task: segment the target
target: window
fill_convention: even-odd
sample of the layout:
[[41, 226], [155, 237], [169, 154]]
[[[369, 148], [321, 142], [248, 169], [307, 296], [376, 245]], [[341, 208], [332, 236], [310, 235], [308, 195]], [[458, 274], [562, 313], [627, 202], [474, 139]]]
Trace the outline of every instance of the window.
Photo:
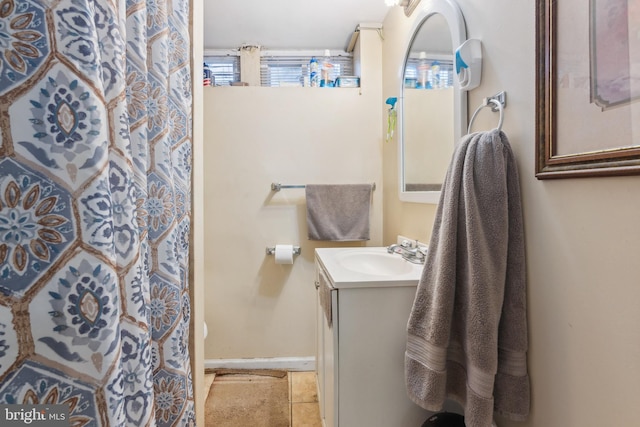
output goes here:
[[237, 55], [214, 55], [204, 57], [204, 62], [209, 68], [215, 81], [215, 86], [229, 86], [232, 82], [236, 82], [240, 81], [240, 57]]
[[[264, 51], [260, 56], [260, 85], [268, 87], [295, 86], [309, 85], [309, 64], [312, 57], [316, 57], [320, 70], [323, 57], [323, 51]], [[205, 54], [204, 61], [210, 70], [216, 86], [227, 86], [234, 82], [239, 82], [241, 78], [241, 57], [239, 52], [233, 52], [212, 50]], [[330, 78], [333, 82], [339, 76], [354, 76], [353, 55], [344, 52], [330, 56], [330, 60], [333, 66]], [[249, 61], [245, 66], [253, 66], [253, 61]]]
[[[453, 61], [449, 60], [435, 60], [427, 59], [428, 67], [426, 77], [427, 89], [441, 89], [453, 87]], [[422, 60], [418, 58], [408, 58], [405, 70], [405, 87], [416, 87], [408, 84], [409, 80], [415, 82], [420, 80], [419, 75], [420, 65]]]
[[[289, 55], [282, 53], [273, 54], [268, 53], [261, 56], [261, 86], [271, 87], [290, 86], [309, 86], [309, 64], [313, 56], [318, 60], [319, 70], [323, 59], [323, 55]], [[353, 76], [354, 70], [352, 55], [346, 53], [342, 54], [329, 56], [333, 66], [330, 79], [334, 81], [339, 76]]]

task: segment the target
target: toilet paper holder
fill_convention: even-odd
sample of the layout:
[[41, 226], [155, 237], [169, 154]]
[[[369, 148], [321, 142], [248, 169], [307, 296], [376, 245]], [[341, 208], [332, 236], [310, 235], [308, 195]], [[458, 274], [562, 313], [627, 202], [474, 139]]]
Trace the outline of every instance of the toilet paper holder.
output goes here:
[[[275, 253], [275, 247], [266, 247], [266, 254], [269, 255], [274, 255]], [[301, 254], [301, 250], [300, 246], [294, 246], [293, 249], [293, 254], [295, 255], [299, 255]]]

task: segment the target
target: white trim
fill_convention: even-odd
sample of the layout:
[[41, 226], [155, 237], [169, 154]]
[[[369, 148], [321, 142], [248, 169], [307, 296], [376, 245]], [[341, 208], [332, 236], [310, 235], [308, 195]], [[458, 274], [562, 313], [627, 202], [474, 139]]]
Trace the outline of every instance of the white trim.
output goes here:
[[384, 27], [382, 23], [374, 23], [368, 22], [370, 23], [360, 23], [357, 27], [358, 30], [364, 30], [369, 29], [380, 30]]
[[265, 358], [229, 359], [206, 359], [204, 362], [205, 369], [225, 368], [228, 369], [280, 369], [290, 371], [315, 371], [316, 367], [316, 361], [314, 356], [309, 357], [287, 357]]
[[[324, 56], [325, 49], [302, 49], [298, 50], [294, 49], [288, 50], [264, 49], [263, 47], [260, 51], [260, 56], [316, 56], [320, 57]], [[213, 56], [240, 56], [240, 49], [206, 49], [204, 52], [204, 57]], [[353, 53], [338, 49], [330, 49], [331, 56], [345, 56], [352, 57]]]
[[[287, 50], [273, 50], [264, 48], [260, 48], [260, 56], [280, 56], [284, 57], [291, 56], [312, 56], [323, 57], [326, 50], [322, 49]], [[240, 49], [205, 49], [203, 53], [203, 57], [220, 56], [240, 56]], [[353, 53], [338, 49], [330, 49], [331, 56], [341, 56], [352, 57]]]
[[204, 49], [203, 54], [204, 58], [211, 56], [240, 56], [240, 50], [236, 48], [237, 49]]
[[[276, 50], [264, 49], [260, 53], [261, 56], [291, 57], [301, 57], [305, 56], [312, 57], [310, 56], [323, 57], [325, 54], [325, 50]], [[342, 50], [336, 49], [329, 49], [330, 56], [339, 56], [352, 57], [353, 54]]]

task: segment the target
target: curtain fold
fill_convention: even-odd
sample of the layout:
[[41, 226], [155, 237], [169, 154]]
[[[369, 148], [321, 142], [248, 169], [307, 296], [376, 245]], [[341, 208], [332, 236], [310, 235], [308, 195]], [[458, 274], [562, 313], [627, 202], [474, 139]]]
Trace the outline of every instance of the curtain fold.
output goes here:
[[190, 4], [189, 0], [64, 0], [60, 1], [0, 0], [0, 249], [0, 404], [67, 404], [71, 426], [173, 426], [196, 425], [189, 350], [190, 305], [188, 283], [192, 146]]

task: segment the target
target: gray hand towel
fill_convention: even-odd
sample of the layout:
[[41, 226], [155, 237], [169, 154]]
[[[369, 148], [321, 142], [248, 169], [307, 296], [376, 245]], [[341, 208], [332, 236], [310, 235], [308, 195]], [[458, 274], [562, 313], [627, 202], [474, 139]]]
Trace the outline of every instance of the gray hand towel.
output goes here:
[[319, 285], [318, 289], [320, 302], [320, 306], [322, 307], [327, 323], [328, 327], [331, 328], [332, 326], [332, 301], [331, 292], [333, 289], [328, 279], [327, 279], [321, 270], [319, 273]]
[[494, 411], [514, 420], [525, 420], [529, 413], [530, 391], [526, 360], [527, 345], [526, 286], [523, 225], [518, 175], [514, 157], [505, 134], [497, 130], [466, 135], [457, 147], [445, 178], [426, 261], [408, 324], [408, 336], [405, 357], [405, 377], [409, 397], [425, 409], [439, 411], [447, 397], [459, 402], [465, 409], [465, 422], [468, 427], [490, 427]]
[[305, 190], [306, 196], [308, 235], [309, 239], [314, 240], [347, 241], [357, 241], [370, 240], [370, 209], [372, 190], [372, 184], [344, 184], [342, 185], [306, 185]]

